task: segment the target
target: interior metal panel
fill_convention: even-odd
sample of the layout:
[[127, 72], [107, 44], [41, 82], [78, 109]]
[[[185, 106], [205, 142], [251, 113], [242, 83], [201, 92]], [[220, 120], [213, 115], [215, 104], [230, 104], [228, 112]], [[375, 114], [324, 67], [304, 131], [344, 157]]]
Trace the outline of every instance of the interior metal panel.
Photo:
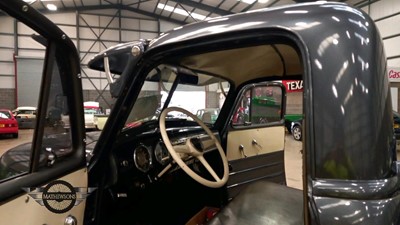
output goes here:
[[245, 187], [251, 183], [259, 180], [263, 180], [270, 181], [276, 183], [282, 184], [286, 184], [285, 168], [284, 163], [284, 150], [275, 152], [246, 158], [232, 161], [229, 162], [231, 170], [229, 175], [229, 179], [227, 183], [228, 195], [229, 198], [233, 198], [235, 196]]

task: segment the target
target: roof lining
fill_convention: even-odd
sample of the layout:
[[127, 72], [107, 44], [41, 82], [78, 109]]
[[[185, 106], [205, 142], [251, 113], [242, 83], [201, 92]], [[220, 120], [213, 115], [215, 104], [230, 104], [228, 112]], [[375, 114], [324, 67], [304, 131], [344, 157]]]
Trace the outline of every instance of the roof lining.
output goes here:
[[204, 53], [190, 56], [182, 58], [179, 64], [195, 71], [203, 71], [207, 73], [215, 74], [225, 78], [228, 80], [232, 80], [236, 85], [253, 79], [258, 79], [262, 77], [274, 77], [278, 76], [285, 80], [287, 76], [292, 76], [302, 74], [303, 70], [300, 58], [297, 52], [292, 46], [285, 44], [272, 44], [268, 45], [262, 45], [238, 48]]

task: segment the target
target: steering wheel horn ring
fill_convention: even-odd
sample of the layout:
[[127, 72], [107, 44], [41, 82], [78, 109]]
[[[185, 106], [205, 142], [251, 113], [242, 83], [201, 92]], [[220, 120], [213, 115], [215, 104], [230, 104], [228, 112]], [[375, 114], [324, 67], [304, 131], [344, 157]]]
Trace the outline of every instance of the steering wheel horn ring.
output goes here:
[[[194, 115], [190, 112], [182, 108], [178, 107], [170, 107], [165, 109], [164, 109], [160, 116], [159, 122], [160, 130], [161, 135], [164, 143], [167, 149], [174, 160], [188, 175], [201, 184], [213, 188], [217, 188], [221, 187], [226, 184], [229, 176], [228, 160], [222, 147], [218, 140], [207, 126], [198, 117]], [[173, 146], [167, 134], [166, 130], [165, 121], [167, 114], [172, 111], [177, 111], [185, 114], [192, 119], [198, 123], [211, 139], [217, 148], [223, 164], [223, 175], [221, 179], [203, 156], [204, 150], [200, 145], [200, 143], [193, 143], [189, 138], [184, 145], [179, 145]], [[214, 180], [210, 180], [203, 177], [194, 172], [182, 159], [180, 153], [187, 154], [194, 157], [198, 159], [212, 176]]]

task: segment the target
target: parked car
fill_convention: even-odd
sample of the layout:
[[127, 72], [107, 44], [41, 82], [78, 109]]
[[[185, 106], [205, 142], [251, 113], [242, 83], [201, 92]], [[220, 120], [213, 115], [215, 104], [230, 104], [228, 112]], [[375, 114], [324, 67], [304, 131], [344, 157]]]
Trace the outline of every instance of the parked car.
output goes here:
[[200, 119], [205, 123], [215, 123], [216, 120], [220, 111], [220, 109], [218, 108], [204, 108], [206, 109], [201, 109], [197, 110], [196, 115], [199, 119]]
[[[292, 122], [291, 121], [290, 130], [292, 135], [295, 140], [300, 141], [302, 140], [302, 119], [298, 119]], [[394, 111], [393, 112], [393, 123], [394, 133], [397, 141], [398, 140], [400, 139], [400, 115], [398, 112]]]
[[18, 128], [18, 123], [11, 111], [7, 109], [0, 109], [0, 134], [9, 134], [13, 136], [11, 137], [18, 138], [19, 129]]
[[21, 129], [26, 128], [30, 129], [35, 128], [37, 107], [27, 106], [20, 106], [13, 110], [12, 111], [13, 114], [16, 119], [17, 119], [19, 128]]
[[[303, 116], [299, 115], [292, 121], [291, 120], [290, 125], [288, 129], [292, 135], [295, 140], [300, 141], [302, 140], [302, 121], [300, 118]], [[393, 123], [394, 133], [397, 140], [399, 140], [400, 138], [400, 115], [398, 112], [394, 111], [393, 112]], [[287, 121], [289, 121], [292, 119], [289, 115], [288, 119], [285, 114], [285, 124], [287, 124], [286, 120]]]
[[[353, 224], [357, 225], [400, 224], [400, 165], [394, 149], [393, 118], [383, 42], [373, 20], [363, 11], [342, 3], [318, 2], [271, 8], [211, 19], [173, 29], [152, 40], [141, 40], [112, 47], [98, 54], [87, 63], [89, 68], [114, 75], [115, 81], [110, 84], [111, 94], [116, 100], [106, 125], [96, 141], [87, 140], [85, 129], [80, 59], [73, 41], [59, 28], [25, 2], [17, 0], [1, 0], [0, 9], [39, 34], [46, 52], [39, 100], [38, 121], [31, 145], [19, 150], [29, 157], [18, 157], [18, 151], [9, 150], [0, 161], [0, 189], [0, 219], [6, 224], [55, 224], [104, 225], [108, 224], [183, 225], [212, 208], [214, 216], [199, 221], [208, 225], [235, 224], [239, 225], [284, 224]], [[283, 79], [300, 79], [304, 80], [303, 105], [303, 190], [296, 189], [286, 186], [285, 163], [285, 87], [279, 81]], [[214, 124], [206, 124], [190, 112], [195, 102], [219, 103], [218, 87], [220, 83], [228, 83], [220, 112]], [[69, 117], [70, 130], [62, 130], [46, 126], [46, 111], [53, 106]], [[242, 123], [233, 123], [234, 115], [243, 107], [247, 116]], [[169, 112], [183, 113], [192, 119], [169, 117]], [[190, 94], [202, 91], [203, 101], [192, 98]], [[90, 146], [94, 147], [88, 163], [85, 149]], [[22, 168], [16, 172], [8, 173], [9, 168]], [[267, 99], [272, 92], [274, 100]], [[199, 104], [198, 109], [206, 107]]]
[[302, 119], [303, 115], [301, 114], [285, 114], [285, 118], [284, 116], [285, 121], [285, 125], [287, 129], [287, 130], [291, 135], [292, 131], [292, 122], [297, 121]]
[[97, 122], [98, 122], [96, 118], [97, 115], [104, 115], [101, 108], [99, 104], [99, 102], [89, 101], [85, 102], [84, 103], [84, 109], [85, 127], [87, 129], [98, 129], [97, 126]]
[[301, 141], [302, 139], [302, 120], [296, 120], [298, 121], [293, 121], [291, 124], [291, 129], [290, 127], [291, 133], [293, 137], [296, 141]]
[[108, 118], [109, 115], [104, 115], [106, 114], [100, 115], [102, 114], [98, 114], [94, 116], [94, 122], [93, 120], [95, 127], [95, 129], [98, 130], [103, 130], [106, 122]]

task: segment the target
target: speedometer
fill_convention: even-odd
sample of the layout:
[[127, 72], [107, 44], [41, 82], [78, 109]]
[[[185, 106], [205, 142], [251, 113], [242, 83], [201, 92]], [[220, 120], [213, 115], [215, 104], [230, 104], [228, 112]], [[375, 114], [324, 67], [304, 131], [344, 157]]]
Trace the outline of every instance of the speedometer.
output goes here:
[[165, 165], [170, 162], [170, 158], [171, 158], [169, 153], [166, 147], [162, 142], [158, 142], [156, 146], [154, 151], [156, 160], [162, 165]]
[[152, 158], [151, 153], [149, 148], [143, 145], [139, 145], [134, 151], [133, 156], [134, 162], [137, 168], [138, 169], [143, 172], [145, 172], [145, 173], [149, 171], [152, 165]]

